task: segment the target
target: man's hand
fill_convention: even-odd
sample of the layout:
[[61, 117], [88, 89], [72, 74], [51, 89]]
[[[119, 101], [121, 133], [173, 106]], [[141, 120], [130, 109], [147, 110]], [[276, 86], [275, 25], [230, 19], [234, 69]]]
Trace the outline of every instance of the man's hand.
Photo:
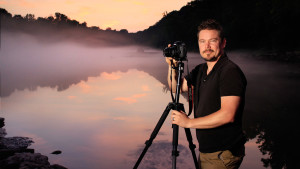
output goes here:
[[[169, 66], [172, 66], [172, 62], [176, 67], [177, 65], [177, 61], [171, 57], [164, 57], [166, 58], [166, 62], [167, 62]], [[168, 47], [171, 47], [171, 44], [168, 44]]]
[[172, 66], [172, 62], [176, 67], [177, 65], [177, 61], [171, 57], [164, 57], [166, 58], [166, 62], [167, 62], [169, 66]]
[[171, 115], [172, 124], [175, 124], [181, 127], [185, 128], [189, 128], [189, 124], [190, 120], [188, 116], [187, 116], [185, 112], [181, 111], [181, 112], [174, 110], [172, 110]]

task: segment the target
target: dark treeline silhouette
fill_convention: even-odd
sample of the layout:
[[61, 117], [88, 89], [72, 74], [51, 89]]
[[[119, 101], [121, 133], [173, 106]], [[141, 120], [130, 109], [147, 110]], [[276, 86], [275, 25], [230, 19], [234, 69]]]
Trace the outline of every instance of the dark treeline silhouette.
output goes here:
[[40, 17], [36, 19], [34, 14], [28, 14], [23, 17], [20, 15], [16, 15], [12, 16], [6, 9], [0, 8], [1, 24], [1, 29], [8, 31], [15, 32], [21, 32], [31, 34], [36, 36], [44, 41], [54, 42], [64, 40], [71, 40], [75, 41], [91, 46], [119, 45], [129, 45], [133, 43], [127, 30], [122, 28], [120, 31], [113, 30], [109, 27], [104, 30], [96, 26], [88, 27], [86, 22], [80, 23], [76, 20], [72, 20], [65, 15], [58, 12], [54, 16], [44, 17], [46, 18]]
[[169, 13], [165, 13], [163, 18], [154, 25], [143, 31], [137, 32], [136, 39], [149, 45], [161, 48], [166, 46], [166, 44], [179, 40], [181, 40], [185, 42], [189, 48], [189, 50], [196, 51], [198, 50], [196, 33], [198, 24], [202, 21], [208, 18], [214, 18], [221, 22], [224, 28], [228, 41], [227, 49], [253, 49], [257, 50], [281, 52], [300, 50], [300, 44], [298, 40], [300, 37], [299, 31], [300, 27], [296, 20], [300, 18], [300, 1], [294, 0], [245, 0], [241, 1], [235, 0], [196, 0], [190, 2], [179, 11], [173, 11]]
[[[141, 44], [158, 48], [163, 48], [168, 44], [178, 40], [184, 41], [187, 45], [189, 51], [198, 51], [196, 32], [197, 34], [197, 27], [200, 22], [208, 18], [214, 18], [221, 22], [224, 27], [228, 42], [227, 49], [251, 49], [276, 52], [282, 56], [288, 52], [290, 54], [300, 50], [299, 34], [300, 25], [296, 23], [300, 16], [300, 1], [294, 0], [246, 0], [242, 1], [234, 0], [195, 0], [188, 3], [178, 11], [173, 11], [169, 13], [165, 12], [162, 19], [152, 26], [145, 30], [134, 33], [130, 33], [125, 29], [118, 31], [107, 28], [104, 30], [96, 26], [88, 27], [86, 22], [80, 23], [78, 21], [69, 19], [66, 15], [59, 13], [55, 13], [55, 17], [51, 16], [45, 18], [39, 17], [36, 20], [34, 14], [28, 14], [25, 16], [17, 15], [13, 16], [4, 9], [0, 8], [1, 20], [6, 20], [5, 24], [2, 23], [2, 27], [12, 30], [22, 29], [27, 31], [36, 33], [38, 27], [43, 26], [42, 32], [54, 31], [54, 33], [69, 28], [74, 28], [69, 31], [68, 36], [90, 42], [95, 45], [102, 44], [105, 42], [110, 42], [123, 45], [130, 43]], [[79, 31], [86, 33], [94, 33], [88, 37], [76, 35]]]
[[[190, 51], [194, 51], [198, 50], [196, 33], [198, 24], [203, 20], [209, 18], [216, 18], [223, 24], [228, 41], [227, 49], [248, 49], [268, 51], [272, 51], [279, 53], [276, 57], [288, 56], [285, 54], [299, 51], [300, 46], [299, 41], [299, 24], [297, 24], [300, 14], [300, 1], [285, 0], [246, 0], [242, 1], [232, 0], [203, 0], [201, 1], [193, 1], [182, 7], [180, 11], [175, 11], [168, 13], [164, 13], [164, 17], [154, 25], [143, 31], [135, 33], [130, 33], [125, 29], [118, 31], [108, 28], [104, 30], [94, 26], [88, 28], [86, 22], [80, 23], [76, 20], [72, 20], [60, 13], [44, 18], [38, 17], [37, 20], [33, 14], [28, 14], [25, 16], [17, 15], [13, 16], [4, 9], [0, 9], [2, 28], [8, 31], [15, 31], [24, 32], [40, 36], [44, 40], [56, 42], [61, 39], [68, 38], [90, 45], [96, 46], [108, 44], [118, 45], [137, 44], [147, 45], [158, 48], [163, 48], [169, 43], [179, 40], [185, 41]], [[297, 146], [296, 139], [298, 133], [296, 124], [299, 118], [297, 107], [299, 100], [298, 88], [299, 80], [299, 70], [293, 67], [299, 68], [299, 62], [297, 63], [284, 63], [277, 69], [255, 73], [255, 67], [249, 67], [247, 78], [253, 80], [249, 80], [248, 91], [244, 122], [246, 134], [249, 139], [258, 138], [259, 148], [263, 154], [268, 154], [269, 156], [262, 159], [263, 164], [272, 168], [295, 168], [296, 159], [294, 151]], [[161, 76], [161, 69], [153, 68], [149, 63], [151, 57], [146, 56], [149, 60], [149, 62], [142, 63], [138, 63], [138, 68], [147, 72], [155, 71], [152, 75], [162, 82], [166, 75]], [[70, 86], [70, 84], [77, 84], [81, 79], [86, 79], [87, 75], [83, 75], [77, 79], [71, 79], [69, 84], [65, 85], [60, 85], [59, 89], [62, 90]], [[56, 86], [58, 82], [52, 82], [50, 86]], [[100, 72], [95, 69], [94, 77]], [[139, 56], [146, 55], [146, 53], [140, 53]], [[8, 95], [15, 90], [11, 90]], [[166, 66], [162, 63], [161, 67]], [[124, 71], [128, 69], [127, 66]], [[39, 84], [37, 86], [43, 86]]]

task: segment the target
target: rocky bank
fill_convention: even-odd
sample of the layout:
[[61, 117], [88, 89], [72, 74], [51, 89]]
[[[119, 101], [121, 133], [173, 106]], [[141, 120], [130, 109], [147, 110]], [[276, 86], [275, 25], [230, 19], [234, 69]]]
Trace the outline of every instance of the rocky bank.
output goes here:
[[66, 169], [66, 167], [56, 164], [51, 165], [49, 161], [48, 162], [48, 157], [39, 153], [35, 153], [34, 149], [27, 148], [33, 143], [34, 143], [32, 139], [27, 137], [5, 137], [7, 133], [6, 132], [5, 128], [3, 128], [5, 125], [5, 119], [1, 117], [0, 118], [0, 169]]

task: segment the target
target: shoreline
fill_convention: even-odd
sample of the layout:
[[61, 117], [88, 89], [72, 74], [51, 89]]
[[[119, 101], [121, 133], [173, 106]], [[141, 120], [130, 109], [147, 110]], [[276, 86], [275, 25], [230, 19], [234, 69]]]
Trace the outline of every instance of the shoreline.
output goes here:
[[20, 168], [25, 169], [37, 168], [52, 169], [67, 169], [67, 168], [61, 165], [57, 164], [52, 164], [48, 161], [48, 157], [39, 153], [35, 153], [34, 149], [27, 148], [35, 142], [30, 138], [26, 137], [13, 136], [15, 137], [5, 137], [7, 134], [5, 128], [4, 129], [5, 123], [5, 118], [0, 117], [0, 169], [16, 169]]

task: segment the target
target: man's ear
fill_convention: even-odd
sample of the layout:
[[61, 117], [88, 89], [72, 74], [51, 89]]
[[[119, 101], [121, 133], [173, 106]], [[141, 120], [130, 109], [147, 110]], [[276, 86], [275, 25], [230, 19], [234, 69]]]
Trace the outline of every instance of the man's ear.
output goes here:
[[225, 48], [226, 44], [226, 39], [225, 37], [222, 41], [221, 47], [224, 48]]

